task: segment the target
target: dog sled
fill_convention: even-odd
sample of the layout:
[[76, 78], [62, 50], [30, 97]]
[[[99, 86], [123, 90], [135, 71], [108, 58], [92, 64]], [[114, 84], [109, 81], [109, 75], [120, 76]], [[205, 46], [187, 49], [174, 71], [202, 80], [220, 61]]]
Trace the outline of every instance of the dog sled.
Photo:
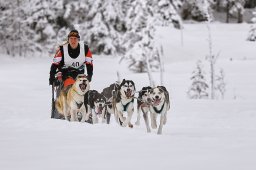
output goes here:
[[[84, 68], [80, 69], [77, 69], [69, 67], [67, 68], [63, 68], [62, 70], [58, 70], [56, 74], [55, 75], [55, 79], [53, 82], [52, 87], [51, 112], [51, 118], [56, 119], [65, 119], [65, 116], [64, 118], [63, 114], [58, 113], [58, 111], [55, 104], [56, 102], [56, 100], [60, 94], [62, 89], [75, 83], [76, 76], [82, 73], [81, 70]], [[82, 115], [81, 113], [77, 113], [77, 116], [80, 121], [82, 117]], [[88, 120], [85, 122], [89, 123], [92, 123], [92, 117], [90, 116]]]

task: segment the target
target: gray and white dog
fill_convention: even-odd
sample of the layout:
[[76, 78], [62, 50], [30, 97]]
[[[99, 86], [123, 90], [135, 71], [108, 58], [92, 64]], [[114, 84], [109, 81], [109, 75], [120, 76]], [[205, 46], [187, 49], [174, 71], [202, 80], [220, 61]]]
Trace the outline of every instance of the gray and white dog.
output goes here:
[[162, 129], [164, 124], [165, 125], [167, 121], [167, 112], [170, 108], [170, 105], [169, 94], [167, 90], [164, 86], [157, 86], [150, 91], [150, 97], [151, 103], [149, 106], [151, 121], [151, 126], [154, 130], [155, 129], [157, 128], [157, 124], [156, 120], [158, 115], [160, 115], [160, 122], [157, 134], [162, 134]]
[[[132, 129], [133, 125], [130, 123], [134, 110], [134, 102], [135, 86], [134, 82], [131, 80], [127, 80], [123, 79], [123, 81], [119, 84], [114, 84], [110, 85], [110, 87], [104, 89], [102, 93], [107, 99], [107, 102], [111, 103], [111, 105], [107, 105], [107, 114], [114, 114], [116, 120], [121, 126], [126, 127], [128, 124]], [[123, 117], [125, 112], [127, 112], [127, 117]]]

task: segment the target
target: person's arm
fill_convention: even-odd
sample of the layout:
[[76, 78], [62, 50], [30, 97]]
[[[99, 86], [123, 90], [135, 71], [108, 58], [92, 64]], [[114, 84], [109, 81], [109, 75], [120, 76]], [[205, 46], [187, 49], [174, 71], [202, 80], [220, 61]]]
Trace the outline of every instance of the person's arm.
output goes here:
[[85, 63], [87, 71], [87, 77], [90, 82], [91, 82], [91, 81], [93, 74], [93, 63], [92, 54], [89, 48], [87, 46], [88, 49], [87, 54], [85, 56]]
[[62, 59], [62, 54], [60, 48], [58, 48], [54, 57], [53, 60], [51, 67], [50, 72], [49, 84], [52, 85], [55, 78], [56, 71], [59, 67], [61, 63]]

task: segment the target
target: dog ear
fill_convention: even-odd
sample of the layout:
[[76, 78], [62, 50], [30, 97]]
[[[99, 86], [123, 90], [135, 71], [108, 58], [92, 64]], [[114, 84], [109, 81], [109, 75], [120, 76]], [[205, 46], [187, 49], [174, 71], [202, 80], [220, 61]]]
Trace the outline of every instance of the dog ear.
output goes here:
[[133, 84], [134, 88], [135, 92], [136, 90], [135, 83], [132, 81], [130, 82]]
[[143, 91], [143, 87], [141, 91], [139, 91], [139, 93], [138, 98], [142, 98]]
[[169, 93], [166, 88], [167, 87], [162, 86], [158, 86], [159, 89], [164, 92], [166, 102], [167, 102], [169, 108], [170, 108], [170, 104]]
[[116, 102], [120, 102], [121, 100], [121, 93], [119, 89], [117, 92], [116, 98]]
[[119, 88], [124, 84], [126, 80], [124, 79], [123, 79], [119, 87]]

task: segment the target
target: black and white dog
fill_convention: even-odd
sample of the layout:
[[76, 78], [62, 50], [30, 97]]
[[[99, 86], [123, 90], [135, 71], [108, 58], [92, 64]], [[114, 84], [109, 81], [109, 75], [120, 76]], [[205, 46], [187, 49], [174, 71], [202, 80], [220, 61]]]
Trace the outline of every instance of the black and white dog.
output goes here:
[[108, 87], [104, 88], [102, 92], [101, 93], [106, 99], [106, 114], [107, 124], [111, 123], [110, 122], [111, 114], [114, 114], [113, 105], [113, 96], [115, 96], [119, 88], [119, 84], [118, 83], [114, 83], [112, 84]]
[[[126, 80], [124, 78], [120, 85], [116, 84], [113, 84], [109, 87], [104, 89], [102, 93], [107, 99], [108, 103], [109, 102], [113, 104], [107, 106], [107, 110], [108, 114], [109, 114], [113, 113], [117, 122], [125, 128], [128, 124], [132, 129], [133, 125], [130, 123], [134, 110], [134, 102], [135, 86], [134, 82], [131, 80]], [[124, 112], [127, 112], [127, 117], [123, 117]]]
[[147, 87], [143, 87], [139, 92], [138, 98], [137, 101], [137, 121], [135, 123], [136, 125], [140, 125], [140, 115], [141, 111], [143, 114], [143, 118], [144, 118], [147, 129], [147, 132], [150, 132], [151, 131], [149, 126], [148, 117], [149, 107], [151, 103], [150, 96], [150, 92], [152, 89], [152, 87], [148, 86]]
[[157, 123], [156, 121], [157, 115], [160, 115], [160, 122], [157, 134], [162, 134], [162, 129], [164, 124], [165, 125], [167, 121], [167, 112], [170, 108], [169, 94], [167, 90], [164, 86], [157, 86], [150, 91], [150, 97], [151, 103], [149, 106], [151, 121], [151, 127], [154, 129], [158, 128], [157, 127]]
[[106, 117], [105, 113], [106, 109], [105, 103], [106, 105], [106, 98], [101, 94], [98, 91], [94, 90], [90, 90], [85, 94], [84, 99], [84, 103], [86, 110], [86, 114], [81, 121], [83, 122], [88, 120], [90, 116], [91, 113], [92, 117], [92, 123], [94, 124], [99, 122], [99, 119], [101, 119], [102, 123], [105, 123], [106, 121]]

